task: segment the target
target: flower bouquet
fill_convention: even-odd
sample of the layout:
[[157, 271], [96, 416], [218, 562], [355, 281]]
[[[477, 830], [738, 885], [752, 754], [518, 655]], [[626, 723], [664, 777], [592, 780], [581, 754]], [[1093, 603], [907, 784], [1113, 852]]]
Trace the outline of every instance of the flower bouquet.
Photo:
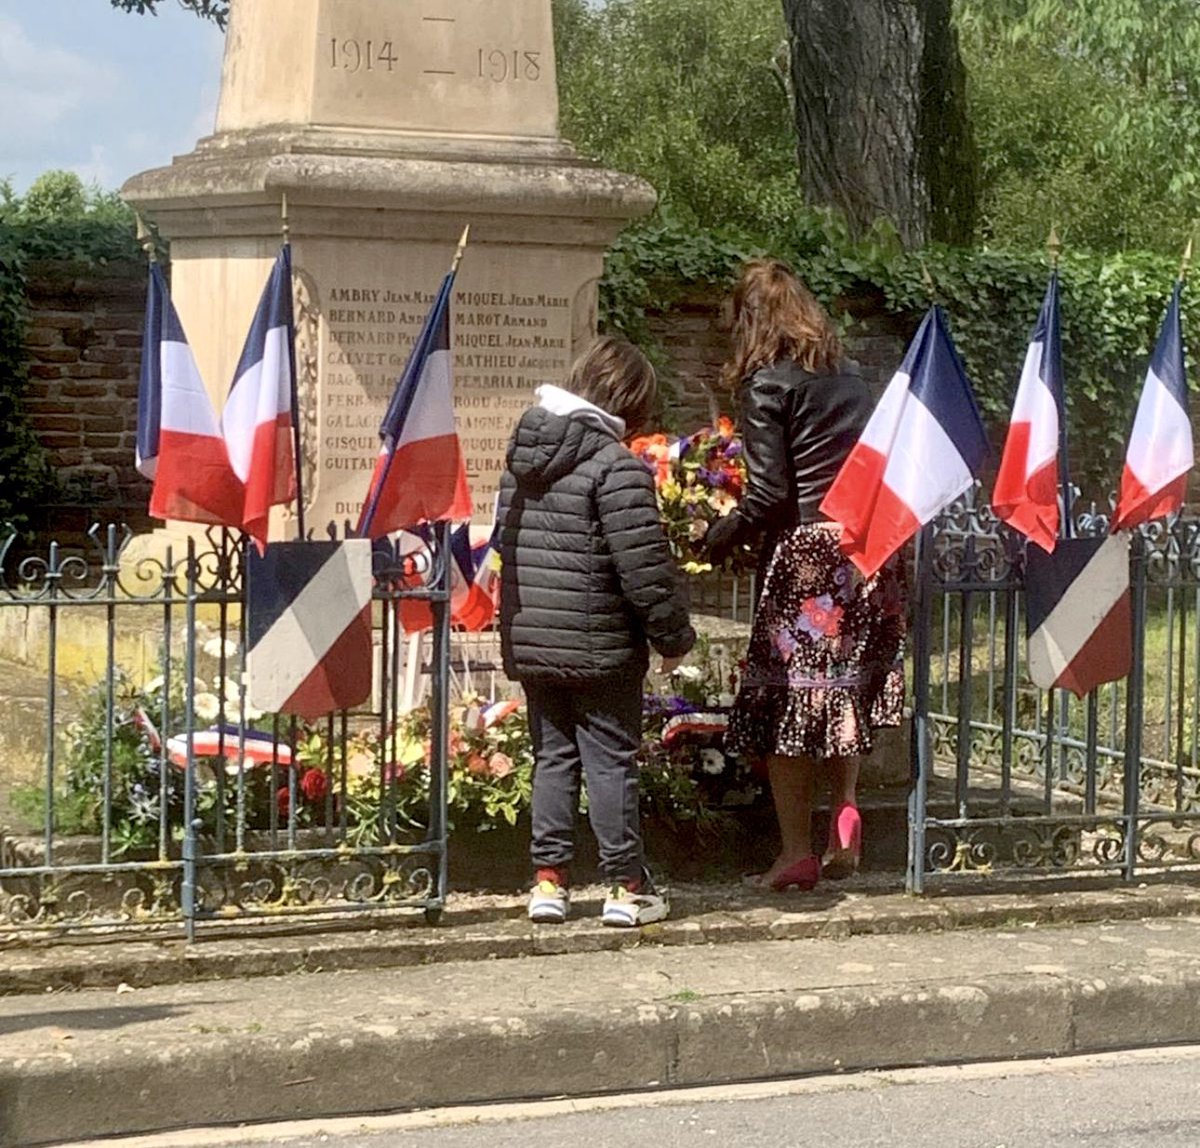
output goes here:
[[[702, 541], [711, 522], [733, 512], [745, 488], [746, 470], [740, 441], [736, 438], [731, 420], [722, 416], [714, 427], [706, 427], [672, 442], [665, 434], [646, 435], [634, 439], [629, 446], [643, 461], [654, 476], [658, 499], [672, 551], [685, 572], [693, 574], [711, 571], [712, 565], [704, 559]], [[739, 552], [729, 560], [736, 570], [741, 568], [750, 557]]]

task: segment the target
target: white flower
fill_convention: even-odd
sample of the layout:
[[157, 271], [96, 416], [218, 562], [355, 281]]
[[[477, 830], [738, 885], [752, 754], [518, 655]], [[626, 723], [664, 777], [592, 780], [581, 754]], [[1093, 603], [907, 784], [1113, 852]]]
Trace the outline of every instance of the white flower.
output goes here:
[[700, 761], [702, 770], [705, 774], [717, 775], [723, 772], [725, 767], [725, 759], [723, 754], [719, 749], [709, 747], [700, 750]]
[[685, 681], [693, 682], [700, 681], [703, 676], [703, 672], [699, 667], [691, 665], [684, 665], [677, 668], [673, 671], [672, 675], [680, 678]]
[[194, 713], [199, 720], [210, 721], [215, 720], [220, 712], [221, 706], [220, 700], [215, 694], [208, 692], [203, 692], [195, 695], [193, 702]]
[[238, 651], [238, 644], [232, 641], [218, 636], [207, 640], [202, 647], [204, 654], [210, 657], [219, 658], [223, 652], [226, 657], [233, 657]]
[[155, 694], [161, 691], [164, 685], [164, 678], [161, 674], [147, 681], [143, 687], [143, 693], [148, 695]]

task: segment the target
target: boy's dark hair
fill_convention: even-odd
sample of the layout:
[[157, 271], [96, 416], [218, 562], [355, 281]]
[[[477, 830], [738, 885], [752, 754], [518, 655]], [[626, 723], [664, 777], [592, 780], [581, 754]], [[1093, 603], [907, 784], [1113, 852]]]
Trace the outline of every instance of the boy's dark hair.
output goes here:
[[654, 368], [644, 354], [633, 344], [621, 338], [606, 335], [596, 338], [574, 362], [563, 385], [565, 389], [625, 421], [627, 435], [636, 433], [649, 424], [656, 398], [657, 382]]

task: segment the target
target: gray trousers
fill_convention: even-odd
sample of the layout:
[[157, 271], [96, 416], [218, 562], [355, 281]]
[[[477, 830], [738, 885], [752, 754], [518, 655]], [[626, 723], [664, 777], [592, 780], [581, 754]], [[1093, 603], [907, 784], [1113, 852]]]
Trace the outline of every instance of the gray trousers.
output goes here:
[[535, 761], [533, 784], [531, 857], [534, 868], [567, 866], [573, 860], [581, 775], [586, 786], [589, 819], [598, 844], [600, 871], [605, 884], [641, 877], [644, 858], [639, 822], [639, 775], [637, 757], [642, 735], [642, 679], [638, 677], [582, 687], [527, 685], [525, 689]]

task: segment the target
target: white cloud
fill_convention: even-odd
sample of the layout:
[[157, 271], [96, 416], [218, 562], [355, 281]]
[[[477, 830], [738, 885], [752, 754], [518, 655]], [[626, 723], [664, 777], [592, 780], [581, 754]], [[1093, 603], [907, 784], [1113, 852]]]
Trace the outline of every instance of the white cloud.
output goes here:
[[47, 135], [53, 135], [85, 108], [110, 99], [121, 89], [121, 76], [110, 67], [90, 61], [84, 55], [32, 40], [17, 20], [0, 16], [0, 107], [4, 107], [4, 116], [0, 120], [0, 150], [7, 159], [19, 158], [43, 149]]

